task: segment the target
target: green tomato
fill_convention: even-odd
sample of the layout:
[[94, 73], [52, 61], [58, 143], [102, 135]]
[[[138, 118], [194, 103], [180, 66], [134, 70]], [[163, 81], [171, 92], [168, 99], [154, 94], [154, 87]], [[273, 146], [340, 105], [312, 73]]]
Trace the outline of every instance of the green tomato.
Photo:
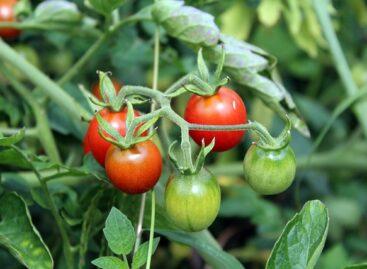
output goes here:
[[198, 174], [192, 175], [180, 175], [170, 178], [167, 184], [165, 194], [165, 202], [166, 212], [174, 224], [183, 230], [190, 232], [195, 232], [203, 230], [210, 226], [217, 216], [220, 206], [221, 194], [219, 185], [215, 177], [203, 168]]
[[60, 51], [53, 51], [52, 53], [48, 53], [46, 56], [45, 60], [47, 68], [50, 72], [59, 76], [62, 75], [69, 70], [73, 63], [73, 56], [71, 52], [67, 50], [62, 50]]
[[[19, 44], [13, 47], [13, 48], [20, 56], [24, 58], [30, 63], [35, 66], [35, 67], [40, 68], [40, 60], [38, 55], [36, 51], [31, 47], [27, 45]], [[9, 64], [6, 64], [6, 65], [16, 78], [22, 81], [26, 79], [26, 76], [18, 69]]]
[[296, 170], [296, 162], [295, 155], [291, 147], [287, 145], [283, 148], [275, 150], [262, 148], [254, 143], [247, 152], [244, 161], [244, 169], [245, 177], [251, 187], [257, 192], [264, 195], [278, 194], [286, 190], [292, 183], [294, 179]]

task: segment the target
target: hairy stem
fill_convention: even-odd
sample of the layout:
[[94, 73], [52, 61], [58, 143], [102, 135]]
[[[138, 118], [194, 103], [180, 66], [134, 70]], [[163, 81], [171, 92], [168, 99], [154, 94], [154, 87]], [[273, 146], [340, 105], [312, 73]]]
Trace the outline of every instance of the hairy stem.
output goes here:
[[154, 188], [151, 192], [152, 197], [151, 198], [151, 217], [150, 230], [149, 239], [148, 254], [147, 258], [146, 269], [149, 269], [151, 264], [151, 260], [153, 249], [154, 235], [155, 223], [155, 202], [156, 204], [155, 197], [155, 193]]
[[[153, 75], [153, 87], [152, 91], [158, 92], [157, 90], [159, 71], [159, 48], [160, 44], [159, 35], [159, 29], [160, 28], [156, 27], [154, 38], [154, 52]], [[146, 192], [142, 196], [138, 222], [136, 232], [136, 240], [134, 248], [134, 253], [136, 252], [141, 242], [142, 230], [144, 215], [146, 199]], [[156, 116], [162, 115], [162, 110], [155, 111], [156, 103], [155, 99], [153, 99], [151, 107], [151, 113], [143, 116], [146, 116], [150, 114], [150, 118], [145, 120], [142, 116], [134, 120], [134, 121], [126, 136], [128, 136], [128, 133], [132, 134], [136, 127], [140, 122], [146, 121]], [[164, 99], [162, 95], [156, 95], [160, 101]], [[150, 128], [149, 132], [153, 132], [153, 128]], [[154, 235], [154, 230], [153, 233]]]

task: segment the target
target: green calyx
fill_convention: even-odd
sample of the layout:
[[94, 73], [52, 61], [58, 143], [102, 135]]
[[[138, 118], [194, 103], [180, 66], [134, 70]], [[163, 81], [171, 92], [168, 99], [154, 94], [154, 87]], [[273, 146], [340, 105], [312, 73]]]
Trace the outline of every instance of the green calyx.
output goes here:
[[[124, 94], [123, 87], [117, 93], [108, 73], [100, 71], [96, 71], [99, 76], [99, 87], [101, 95], [103, 100], [99, 100], [94, 96], [90, 96], [90, 101], [95, 105], [101, 107], [108, 108], [116, 112], [121, 111], [121, 110], [127, 101]], [[141, 104], [147, 102], [148, 99], [135, 95], [129, 97], [128, 101], [132, 104], [136, 105], [137, 104]]]
[[170, 145], [168, 153], [170, 159], [174, 165], [175, 167], [181, 174], [186, 175], [191, 175], [198, 174], [203, 168], [205, 161], [206, 156], [210, 153], [213, 148], [215, 144], [215, 139], [213, 139], [211, 143], [207, 146], [206, 147], [203, 140], [202, 145], [202, 146], [200, 150], [196, 159], [195, 163], [190, 167], [183, 165], [184, 162], [182, 160], [178, 160], [174, 152], [174, 148], [177, 143], [177, 141], [175, 141]]
[[122, 149], [127, 149], [138, 143], [140, 143], [150, 139], [155, 135], [156, 131], [150, 132], [148, 136], [143, 136], [145, 132], [152, 127], [159, 118], [159, 116], [154, 117], [149, 120], [145, 122], [140, 126], [138, 126], [139, 118], [135, 118], [133, 106], [130, 102], [127, 102], [127, 107], [126, 130], [126, 134], [124, 137], [106, 121], [103, 118], [99, 113], [96, 114], [96, 118], [100, 127], [98, 131], [101, 137], [112, 144]]
[[257, 134], [259, 138], [257, 142], [256, 141], [257, 146], [258, 146], [264, 149], [272, 150], [276, 150], [284, 148], [290, 143], [291, 137], [291, 132], [292, 125], [288, 117], [286, 117], [287, 120], [284, 128], [280, 135], [276, 137], [275, 138], [271, 136], [264, 126], [258, 123], [253, 123], [254, 127], [252, 131]]
[[32, 8], [30, 3], [29, 0], [21, 0], [17, 2], [14, 7], [14, 12], [17, 19], [22, 19], [28, 17], [32, 12]]
[[226, 77], [222, 78], [223, 67], [225, 62], [225, 53], [223, 48], [221, 55], [221, 58], [218, 64], [214, 73], [215, 74], [211, 74], [209, 70], [208, 66], [205, 61], [202, 53], [202, 49], [200, 48], [198, 52], [198, 56], [197, 61], [198, 68], [199, 78], [210, 85], [212, 89], [212, 91], [204, 94], [198, 94], [201, 95], [214, 95], [218, 89], [222, 86], [227, 84], [230, 78]]

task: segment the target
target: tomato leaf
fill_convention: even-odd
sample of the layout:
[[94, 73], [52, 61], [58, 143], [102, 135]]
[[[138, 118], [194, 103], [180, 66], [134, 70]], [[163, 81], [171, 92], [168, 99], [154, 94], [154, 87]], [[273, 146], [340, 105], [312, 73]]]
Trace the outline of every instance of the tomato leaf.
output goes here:
[[[276, 74], [273, 69], [276, 59], [261, 49], [257, 47], [229, 36], [221, 35], [220, 40], [223, 43], [213, 47], [204, 48], [203, 53], [209, 60], [217, 63], [221, 61], [223, 50], [224, 47], [225, 56], [224, 71], [228, 73], [233, 80], [242, 85], [250, 87], [254, 93], [256, 95], [273, 110], [283, 117], [288, 114], [293, 126], [305, 136], [310, 136], [308, 128], [300, 116], [296, 106], [291, 96], [281, 83], [278, 82]], [[270, 75], [266, 76], [258, 73], [266, 71]]]
[[5, 165], [9, 165], [14, 167], [25, 168], [31, 168], [31, 167], [28, 161], [24, 159], [22, 155], [18, 152], [15, 150], [11, 148], [7, 149], [0, 151], [0, 164]]
[[221, 249], [215, 242], [210, 233], [206, 230], [201, 232], [195, 233], [189, 233], [177, 231], [157, 230], [157, 233], [159, 233], [171, 240], [177, 242], [194, 247], [198, 252], [206, 261], [209, 264], [215, 269], [243, 269], [244, 267], [241, 263], [232, 256]]
[[120, 6], [126, 1], [124, 0], [88, 0], [89, 4], [98, 12], [103, 14], [106, 15], [110, 14], [112, 11], [116, 9]]
[[135, 240], [135, 236], [134, 229], [130, 220], [120, 211], [117, 208], [113, 207], [110, 212], [107, 218], [106, 222], [105, 227], [103, 231], [109, 247], [115, 254], [119, 255], [126, 254], [130, 253], [133, 247]]
[[304, 268], [313, 268], [324, 246], [328, 229], [329, 219], [327, 210], [324, 204], [317, 200], [313, 200], [306, 203], [300, 212], [295, 215], [287, 224], [280, 237], [276, 242], [266, 266], [266, 269], [275, 269], [280, 268], [284, 269], [297, 267]]
[[169, 35], [173, 36], [186, 42], [200, 46], [211, 46], [217, 44], [219, 37], [219, 29], [215, 23], [213, 16], [193, 7], [185, 6], [183, 1], [159, 1], [154, 4], [152, 11], [153, 18], [162, 25]]
[[128, 269], [128, 264], [124, 261], [123, 261], [116, 257], [110, 256], [104, 256], [106, 257], [101, 257], [94, 260], [91, 263], [99, 268], [104, 269]]
[[23, 139], [25, 134], [25, 129], [22, 129], [17, 133], [11, 136], [7, 137], [1, 137], [1, 132], [0, 135], [0, 146], [4, 147], [8, 147], [12, 145], [17, 143]]
[[[148, 254], [149, 241], [147, 241], [140, 245], [137, 250], [133, 257], [132, 265], [132, 269], [138, 269], [144, 265], [146, 263]], [[156, 250], [160, 240], [160, 238], [154, 238], [153, 245], [153, 247], [152, 256]]]
[[53, 260], [48, 248], [43, 241], [37, 229], [33, 225], [28, 209], [24, 201], [20, 196], [13, 192], [7, 192], [1, 196], [0, 201], [1, 206], [0, 209], [0, 216], [1, 220], [0, 225], [0, 244], [7, 248], [11, 254], [29, 269], [49, 269], [53, 268]]
[[31, 20], [39, 23], [43, 23], [47, 24], [47, 27], [52, 28], [59, 28], [63, 29], [77, 24], [82, 20], [82, 16], [76, 4], [68, 1], [60, 0], [54, 0], [50, 1], [44, 1], [39, 4], [36, 8], [34, 12], [34, 16]]

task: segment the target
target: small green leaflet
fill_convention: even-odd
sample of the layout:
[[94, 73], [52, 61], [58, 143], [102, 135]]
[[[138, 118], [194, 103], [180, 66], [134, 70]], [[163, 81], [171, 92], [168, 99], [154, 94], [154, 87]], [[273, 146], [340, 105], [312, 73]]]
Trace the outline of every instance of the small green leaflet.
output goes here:
[[[137, 251], [134, 255], [132, 263], [132, 269], [138, 269], [144, 265], [147, 261], [149, 242], [148, 240], [147, 242], [145, 242], [139, 246]], [[154, 238], [153, 243], [153, 249], [152, 256], [154, 253], [155, 252], [160, 240], [160, 238]]]
[[276, 242], [266, 266], [266, 269], [287, 269], [302, 268], [313, 269], [324, 246], [328, 229], [329, 219], [327, 210], [324, 204], [317, 200], [313, 200], [306, 203], [300, 212], [295, 215], [287, 224], [280, 237]]
[[107, 218], [104, 230], [103, 231], [106, 239], [110, 248], [114, 253], [118, 255], [127, 254], [131, 252], [133, 248], [135, 240], [135, 234], [134, 229], [130, 220], [120, 211], [117, 208], [113, 207], [110, 212]]
[[129, 268], [127, 263], [123, 261], [116, 257], [111, 256], [107, 256], [105, 257], [101, 257], [96, 259], [92, 261], [92, 264], [102, 269], [127, 269]]
[[106, 15], [110, 14], [112, 11], [116, 9], [120, 6], [126, 1], [124, 0], [88, 0], [89, 4], [98, 12], [103, 14]]

